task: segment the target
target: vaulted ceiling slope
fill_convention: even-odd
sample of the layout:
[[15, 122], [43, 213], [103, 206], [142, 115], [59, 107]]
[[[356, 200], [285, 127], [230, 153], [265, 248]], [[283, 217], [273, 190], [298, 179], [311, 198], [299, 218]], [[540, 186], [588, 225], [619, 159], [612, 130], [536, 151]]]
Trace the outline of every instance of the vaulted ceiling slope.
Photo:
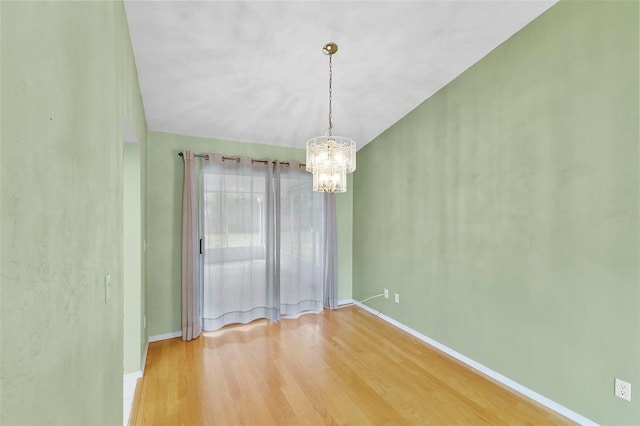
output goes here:
[[328, 123], [328, 61], [321, 48], [328, 41], [338, 42], [339, 50], [333, 59], [334, 134], [348, 136], [356, 140], [359, 149], [550, 7], [555, 1], [380, 1], [372, 2], [276, 1], [125, 1], [126, 8], [148, 126], [153, 131], [302, 148], [308, 138], [326, 133]]

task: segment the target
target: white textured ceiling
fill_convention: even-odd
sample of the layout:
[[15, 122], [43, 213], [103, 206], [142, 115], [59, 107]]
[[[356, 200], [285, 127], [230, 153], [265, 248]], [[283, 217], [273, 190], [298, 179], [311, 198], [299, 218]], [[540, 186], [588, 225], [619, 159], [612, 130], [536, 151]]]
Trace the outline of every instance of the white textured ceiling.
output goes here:
[[334, 58], [334, 134], [355, 138], [359, 149], [555, 3], [557, 1], [459, 1], [387, 2], [245, 1], [127, 1], [126, 8], [148, 126], [154, 131], [303, 148], [306, 140], [326, 132], [328, 104], [328, 58], [320, 51], [326, 42], [333, 41], [340, 46]]

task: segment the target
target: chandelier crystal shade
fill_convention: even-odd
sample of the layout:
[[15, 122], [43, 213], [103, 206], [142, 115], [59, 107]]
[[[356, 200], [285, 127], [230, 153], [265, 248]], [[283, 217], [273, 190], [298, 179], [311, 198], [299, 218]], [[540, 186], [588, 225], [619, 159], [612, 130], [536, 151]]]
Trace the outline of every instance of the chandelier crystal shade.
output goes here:
[[352, 139], [345, 137], [332, 135], [333, 124], [332, 119], [332, 55], [337, 52], [338, 46], [334, 43], [328, 43], [323, 48], [323, 52], [329, 56], [329, 128], [326, 134], [309, 139], [306, 143], [306, 170], [313, 174], [313, 190], [317, 192], [328, 192], [332, 193], [347, 192], [347, 174], [352, 173], [356, 168], [356, 144]]

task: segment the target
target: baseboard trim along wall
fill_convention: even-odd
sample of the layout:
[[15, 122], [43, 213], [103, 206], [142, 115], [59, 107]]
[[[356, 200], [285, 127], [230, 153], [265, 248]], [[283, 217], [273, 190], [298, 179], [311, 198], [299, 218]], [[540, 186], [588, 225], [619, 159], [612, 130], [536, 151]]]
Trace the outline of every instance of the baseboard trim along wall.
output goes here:
[[123, 425], [127, 426], [129, 423], [136, 388], [138, 379], [143, 377], [146, 364], [146, 359], [148, 351], [149, 339], [145, 346], [141, 362], [140, 370], [128, 374], [124, 374], [123, 379]]
[[[352, 303], [375, 315], [389, 323], [460, 361], [472, 368], [497, 381], [523, 395], [568, 418], [582, 425], [589, 426], [597, 426], [597, 423], [551, 400], [483, 365], [428, 337], [366, 305], [354, 300], [346, 303]], [[341, 304], [346, 301], [340, 301]]]
[[172, 338], [181, 337], [182, 334], [181, 331], [175, 331], [177, 332], [173, 332], [159, 335], [151, 336], [148, 338], [148, 342], [153, 342], [170, 339]]
[[141, 363], [141, 374], [143, 377], [146, 364], [147, 352], [148, 354], [149, 339], [145, 345], [145, 348], [142, 356]]
[[142, 377], [142, 371], [138, 371], [130, 373], [123, 375], [123, 424], [124, 426], [128, 425], [135, 393], [137, 383], [138, 379]]

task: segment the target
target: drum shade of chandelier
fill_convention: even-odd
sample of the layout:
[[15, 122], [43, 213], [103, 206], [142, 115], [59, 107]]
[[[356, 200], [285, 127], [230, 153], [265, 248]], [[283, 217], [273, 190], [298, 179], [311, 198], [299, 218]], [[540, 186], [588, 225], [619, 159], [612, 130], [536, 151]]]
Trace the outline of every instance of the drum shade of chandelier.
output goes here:
[[355, 141], [347, 137], [332, 135], [333, 126], [332, 117], [332, 56], [339, 50], [336, 43], [327, 43], [323, 48], [323, 52], [329, 56], [329, 99], [328, 132], [323, 136], [318, 136], [308, 140], [306, 144], [306, 170], [313, 174], [313, 191], [334, 193], [347, 192], [347, 174], [353, 172], [356, 168], [356, 145]]

